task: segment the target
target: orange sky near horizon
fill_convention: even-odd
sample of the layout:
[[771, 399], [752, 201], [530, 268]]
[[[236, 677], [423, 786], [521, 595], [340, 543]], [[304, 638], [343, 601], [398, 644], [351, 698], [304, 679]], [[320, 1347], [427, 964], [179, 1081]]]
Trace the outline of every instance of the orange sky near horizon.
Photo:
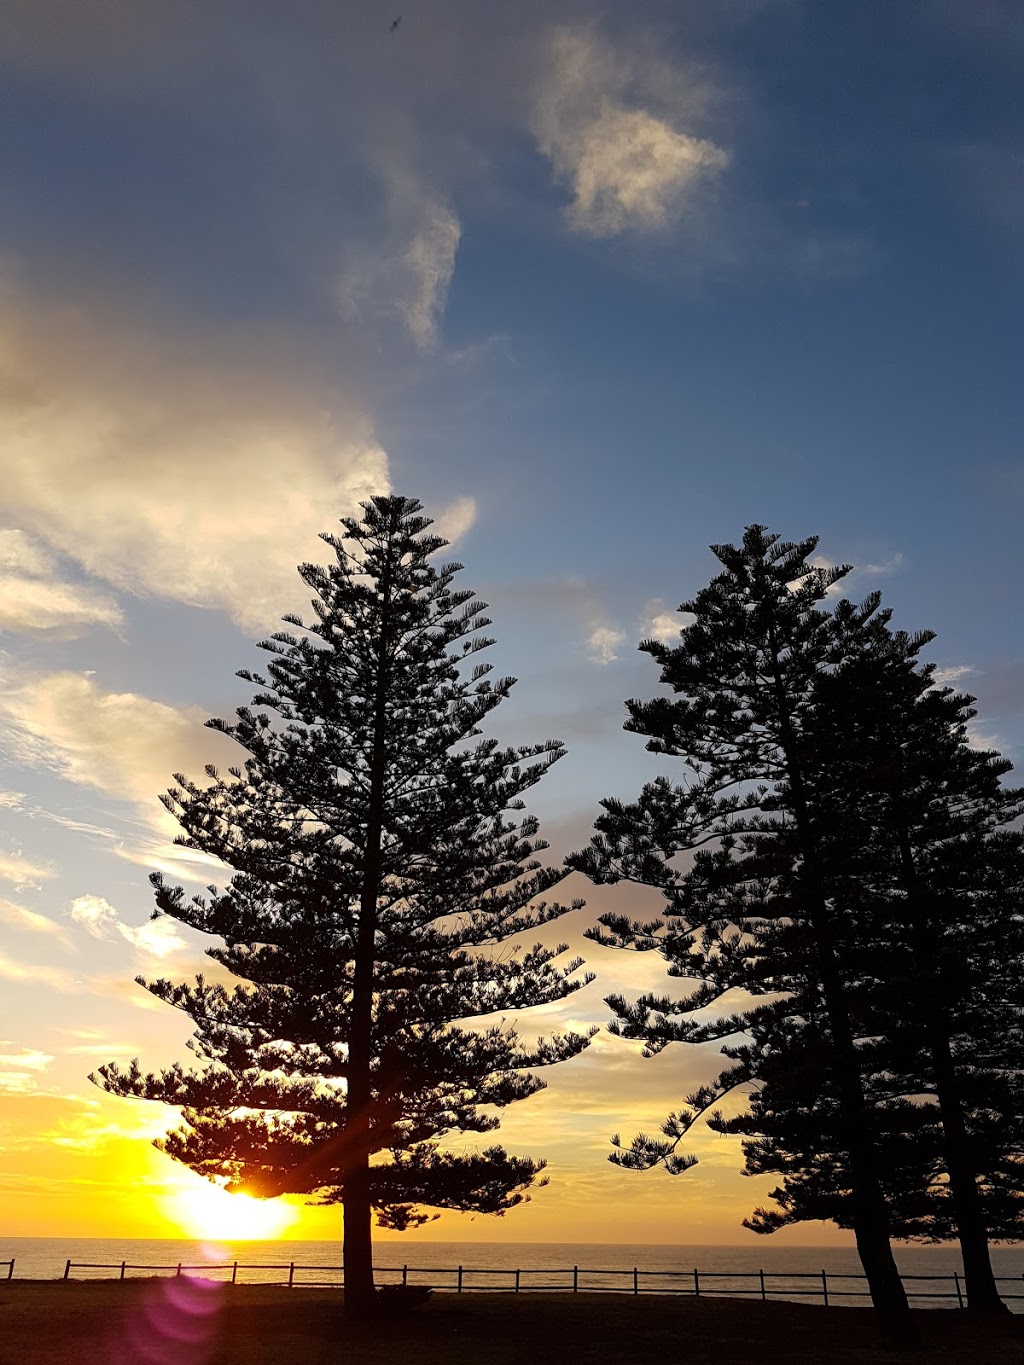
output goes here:
[[[700, 1165], [681, 1176], [620, 1171], [607, 1161], [611, 1133], [653, 1129], [693, 1084], [716, 1067], [715, 1049], [674, 1048], [649, 1061], [639, 1057], [639, 1046], [600, 1032], [584, 1055], [546, 1071], [547, 1089], [505, 1110], [495, 1138], [513, 1152], [548, 1158], [549, 1185], [534, 1190], [530, 1201], [501, 1218], [448, 1213], [409, 1234], [377, 1233], [380, 1240], [414, 1243], [418, 1241], [595, 1242], [756, 1245], [764, 1241], [741, 1227], [742, 1217], [767, 1198], [772, 1180], [741, 1178], [739, 1140], [696, 1129], [687, 1148], [699, 1153]], [[338, 1206], [309, 1206], [299, 1197], [264, 1202], [227, 1194], [153, 1148], [152, 1139], [177, 1124], [176, 1112], [156, 1104], [113, 1097], [87, 1083], [84, 1071], [103, 1060], [108, 1033], [51, 1060], [48, 1072], [71, 1082], [54, 1094], [37, 1088], [0, 1096], [0, 1139], [4, 1212], [0, 1235], [38, 1237], [340, 1239], [342, 1212]], [[589, 964], [597, 968], [600, 979], [562, 1003], [527, 1012], [518, 1023], [526, 1034], [607, 1021], [602, 996], [614, 985], [636, 988], [661, 984], [661, 964], [651, 955], [623, 954], [586, 943]], [[147, 1069], [186, 1058], [190, 1020], [138, 991], [104, 1009], [108, 1026], [118, 1019]], [[849, 1235], [829, 1225], [814, 1224], [776, 1234], [773, 1245], [849, 1245]], [[130, 1045], [124, 1042], [113, 1054], [126, 1057]], [[578, 944], [578, 932], [569, 934], [571, 952]], [[481, 1141], [469, 1134], [466, 1147]]]

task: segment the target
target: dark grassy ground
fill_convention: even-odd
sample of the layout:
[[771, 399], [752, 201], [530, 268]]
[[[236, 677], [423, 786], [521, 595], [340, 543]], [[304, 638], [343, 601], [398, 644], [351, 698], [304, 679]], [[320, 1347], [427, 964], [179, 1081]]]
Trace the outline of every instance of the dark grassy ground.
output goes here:
[[343, 1321], [337, 1292], [260, 1286], [200, 1288], [183, 1281], [141, 1280], [122, 1283], [13, 1282], [0, 1284], [0, 1361], [8, 1365], [292, 1365], [344, 1362], [348, 1365], [659, 1365], [712, 1361], [729, 1365], [839, 1365], [906, 1359], [955, 1365], [1024, 1365], [1024, 1317], [980, 1324], [958, 1311], [918, 1311], [924, 1347], [908, 1357], [881, 1348], [870, 1309], [700, 1298], [598, 1294], [436, 1295], [420, 1310], [387, 1312], [371, 1327], [354, 1328]]

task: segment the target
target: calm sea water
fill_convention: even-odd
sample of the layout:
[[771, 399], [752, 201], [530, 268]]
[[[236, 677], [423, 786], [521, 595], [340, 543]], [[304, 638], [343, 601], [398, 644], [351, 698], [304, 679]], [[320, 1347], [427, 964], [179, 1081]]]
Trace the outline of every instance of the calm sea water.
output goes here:
[[[461, 1265], [463, 1290], [514, 1289], [518, 1269], [521, 1289], [572, 1289], [574, 1278], [579, 1289], [633, 1290], [635, 1267], [640, 1290], [694, 1292], [696, 1267], [701, 1294], [745, 1294], [760, 1298], [762, 1270], [768, 1296], [821, 1302], [821, 1271], [826, 1271], [831, 1302], [865, 1303], [854, 1249], [812, 1247], [618, 1244], [402, 1242], [377, 1243], [378, 1283], [400, 1282], [404, 1274], [410, 1283], [431, 1284], [439, 1289], [457, 1289]], [[182, 1240], [0, 1238], [0, 1280], [6, 1272], [5, 1260], [15, 1258], [14, 1278], [50, 1279], [61, 1277], [70, 1258], [73, 1279], [119, 1276], [122, 1261], [127, 1262], [125, 1276], [176, 1272], [178, 1266], [200, 1268], [209, 1278], [230, 1279], [235, 1261], [239, 1282], [287, 1282], [291, 1274], [295, 1284], [339, 1284], [341, 1250], [338, 1241], [251, 1241], [215, 1244]], [[914, 1302], [940, 1307], [956, 1307], [954, 1273], [963, 1274], [960, 1259], [952, 1247], [896, 1247], [897, 1259]], [[1004, 1293], [1023, 1296], [1007, 1300], [1016, 1311], [1024, 1312], [1024, 1248], [996, 1246], [991, 1254]]]

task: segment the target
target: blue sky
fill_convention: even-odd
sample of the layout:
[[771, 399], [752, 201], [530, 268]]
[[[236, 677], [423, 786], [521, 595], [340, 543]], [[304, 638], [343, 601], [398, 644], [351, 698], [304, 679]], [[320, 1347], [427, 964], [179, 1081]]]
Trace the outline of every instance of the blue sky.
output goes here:
[[[138, 1005], [135, 970], [190, 970], [199, 945], [145, 936], [148, 869], [177, 864], [156, 796], [176, 767], [196, 772], [218, 749], [200, 722], [247, 699], [232, 672], [254, 662], [253, 641], [298, 604], [293, 564], [318, 553], [315, 533], [387, 487], [420, 498], [452, 537], [467, 580], [493, 605], [496, 668], [522, 678], [498, 723], [509, 740], [562, 736], [571, 748], [533, 802], [559, 852], [583, 841], [601, 795], [631, 793], [653, 763], [621, 728], [623, 698], [655, 690], [654, 667], [634, 647], [714, 571], [707, 547], [758, 520], [793, 538], [820, 532], [822, 555], [858, 565], [850, 591], [881, 587], [901, 626], [939, 631], [931, 656], [978, 699], [977, 733], [1017, 759], [1024, 743], [1018, 548], [1022, 505], [1020, 345], [1024, 148], [1019, 108], [1024, 16], [1015, 4], [927, 0], [836, 6], [789, 0], [599, 3], [270, 3], [13, 0], [0, 17], [5, 98], [0, 113], [0, 869], [4, 1133], [27, 1156], [8, 1193], [36, 1201], [31, 1155], [45, 1139], [84, 1165], [146, 1123], [86, 1087], [83, 1072], [116, 1046], [138, 1047], [152, 1064], [178, 1055], [188, 1029]], [[670, 1240], [663, 1187], [604, 1171], [607, 1133], [655, 1122], [700, 1068], [692, 1057], [640, 1066], [604, 1039], [573, 1081], [553, 1078], [543, 1119], [522, 1120], [523, 1143], [554, 1152], [570, 1188], [606, 1199], [610, 1180], [643, 1213], [627, 1233]], [[705, 1158], [711, 1177], [685, 1204], [692, 1240], [718, 1240], [753, 1197], [727, 1178], [736, 1153], [716, 1139]], [[572, 1003], [580, 1018], [603, 1021], [602, 995], [640, 968], [601, 957], [602, 979]], [[552, 1205], [585, 1237], [587, 1196]], [[558, 1127], [553, 1116], [586, 1093], [589, 1119]]]

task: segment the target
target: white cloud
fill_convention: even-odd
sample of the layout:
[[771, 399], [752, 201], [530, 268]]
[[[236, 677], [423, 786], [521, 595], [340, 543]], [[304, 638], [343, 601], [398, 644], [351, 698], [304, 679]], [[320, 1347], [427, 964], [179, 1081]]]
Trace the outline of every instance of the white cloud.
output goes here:
[[38, 1088], [36, 1077], [29, 1073], [13, 1071], [0, 1071], [0, 1094], [13, 1095], [26, 1095], [34, 1093]]
[[977, 676], [979, 670], [969, 665], [955, 665], [935, 669], [933, 676], [934, 682], [940, 686], [955, 684], [968, 677]]
[[639, 61], [601, 41], [593, 31], [562, 28], [553, 32], [549, 67], [534, 111], [534, 127], [541, 152], [550, 160], [558, 180], [568, 184], [573, 197], [568, 210], [569, 223], [577, 230], [597, 237], [664, 228], [683, 212], [695, 191], [728, 165], [729, 153], [711, 141], [681, 130], [676, 123], [692, 113], [699, 92], [688, 92], [685, 72], [668, 73], [664, 63], [648, 57]]
[[[32, 1072], [43, 1072], [55, 1060], [54, 1056], [35, 1049], [18, 1048], [16, 1052], [0, 1053], [0, 1067], [9, 1067]], [[0, 1041], [0, 1048], [13, 1046], [10, 1042]]]
[[641, 633], [643, 637], [665, 642], [677, 642], [681, 632], [687, 622], [694, 619], [687, 614], [667, 610], [663, 599], [655, 598], [646, 603], [641, 614]]
[[162, 958], [184, 949], [188, 946], [177, 930], [174, 921], [164, 918], [149, 920], [138, 926], [130, 925], [122, 921], [114, 907], [104, 898], [90, 894], [85, 894], [73, 899], [69, 909], [70, 918], [97, 939], [110, 939], [115, 932], [119, 934], [137, 950], [147, 956]]
[[173, 920], [162, 918], [155, 920], [149, 920], [139, 926], [133, 926], [120, 922], [116, 926], [119, 933], [138, 951], [150, 957], [162, 958], [186, 949], [188, 945], [178, 932]]
[[[294, 354], [294, 347], [256, 334], [157, 338], [118, 315], [26, 298], [1, 284], [0, 361], [6, 376], [0, 399], [0, 443], [5, 464], [1, 496], [12, 519], [96, 576], [129, 593], [148, 593], [226, 610], [249, 630], [266, 629], [302, 595], [294, 565], [315, 555], [315, 535], [388, 486], [387, 461], [363, 412]], [[66, 593], [22, 590], [17, 619], [39, 610], [64, 619], [76, 611], [113, 623], [117, 607], [93, 592], [66, 586]]]
[[58, 577], [55, 560], [39, 544], [16, 528], [0, 529], [0, 629], [23, 633], [39, 631], [60, 631], [66, 634], [78, 634], [82, 628], [94, 625], [113, 627], [120, 625], [122, 614], [116, 602], [109, 596], [86, 586], [63, 581]]
[[605, 625], [600, 625], [592, 629], [588, 638], [588, 657], [592, 662], [605, 666], [617, 659], [616, 649], [623, 644], [626, 638], [624, 632]]
[[36, 865], [17, 853], [11, 854], [0, 852], [0, 880], [9, 882], [19, 889], [34, 887], [55, 875], [51, 869]]
[[117, 912], [105, 898], [89, 894], [84, 894], [73, 899], [68, 912], [71, 919], [86, 930], [92, 936], [99, 939], [109, 937], [109, 931], [118, 924]]
[[431, 531], [452, 543], [456, 542], [470, 530], [476, 519], [477, 509], [475, 500], [471, 497], [461, 497], [435, 517]]
[[981, 752], [1004, 752], [1009, 747], [997, 732], [989, 730], [982, 730], [973, 724], [967, 724], [967, 744], [971, 749]]
[[11, 740], [23, 761], [46, 767], [72, 782], [97, 788], [118, 797], [146, 804], [162, 827], [166, 825], [155, 797], [167, 788], [175, 771], [200, 774], [206, 763], [218, 761], [234, 751], [230, 741], [203, 727], [208, 716], [198, 707], [179, 708], [133, 693], [104, 692], [89, 675], [58, 673], [33, 678], [16, 687], [8, 687], [0, 702], [12, 728]]

